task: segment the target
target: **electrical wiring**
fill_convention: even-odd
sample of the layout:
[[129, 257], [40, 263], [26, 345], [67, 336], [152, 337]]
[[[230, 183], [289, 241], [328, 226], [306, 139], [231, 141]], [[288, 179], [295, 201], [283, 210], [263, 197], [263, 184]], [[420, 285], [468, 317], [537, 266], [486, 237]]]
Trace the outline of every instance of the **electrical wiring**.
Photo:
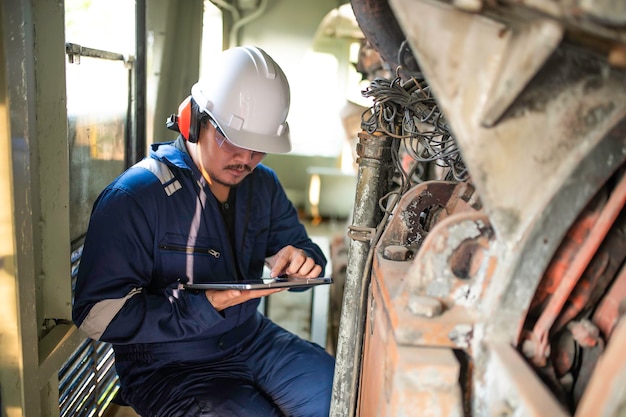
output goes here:
[[433, 163], [440, 167], [449, 168], [447, 176], [457, 181], [466, 181], [469, 176], [455, 139], [427, 83], [413, 78], [404, 82], [397, 76], [392, 80], [378, 77], [361, 93], [365, 97], [373, 99], [374, 104], [361, 115], [361, 127], [368, 133], [380, 132], [394, 139], [402, 140], [402, 146], [415, 162], [410, 174], [403, 168], [396, 154], [393, 161], [399, 171], [402, 193], [410, 182], [419, 182], [423, 179], [411, 180], [420, 165]]
[[[378, 199], [378, 205], [383, 215], [371, 240], [362, 278], [363, 292], [369, 281], [373, 256], [379, 239], [402, 197], [416, 182], [422, 182], [426, 164], [431, 163], [450, 169], [447, 175], [458, 181], [467, 180], [469, 176], [454, 137], [427, 84], [413, 78], [403, 84], [398, 76], [393, 80], [378, 78], [374, 79], [368, 88], [362, 92], [363, 96], [373, 98], [374, 105], [361, 114], [361, 128], [369, 134], [380, 132], [391, 139], [391, 159], [395, 169], [395, 180], [399, 185]], [[407, 169], [403, 164], [400, 148], [414, 161]]]

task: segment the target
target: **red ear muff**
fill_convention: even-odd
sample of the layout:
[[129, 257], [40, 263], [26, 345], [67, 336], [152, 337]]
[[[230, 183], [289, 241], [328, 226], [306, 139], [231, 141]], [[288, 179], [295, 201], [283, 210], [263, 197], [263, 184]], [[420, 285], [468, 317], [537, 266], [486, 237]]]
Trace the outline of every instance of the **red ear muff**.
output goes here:
[[190, 140], [189, 135], [191, 123], [192, 114], [191, 103], [191, 96], [189, 96], [179, 105], [178, 112], [178, 128], [180, 132], [185, 139]]
[[199, 127], [199, 114], [200, 112], [198, 104], [193, 100], [192, 96], [188, 96], [179, 106], [177, 115], [171, 115], [167, 120], [166, 124], [169, 129], [180, 132], [182, 136], [190, 142], [194, 143], [198, 141]]

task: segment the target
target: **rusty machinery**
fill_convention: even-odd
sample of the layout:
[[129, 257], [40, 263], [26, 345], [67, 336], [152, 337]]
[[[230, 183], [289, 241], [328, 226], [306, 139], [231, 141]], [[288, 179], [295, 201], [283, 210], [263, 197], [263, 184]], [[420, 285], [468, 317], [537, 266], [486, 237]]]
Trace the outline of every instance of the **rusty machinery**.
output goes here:
[[605, 0], [388, 0], [352, 0], [352, 6], [362, 31], [391, 71], [389, 79], [375, 78], [364, 93], [373, 99], [373, 107], [364, 114], [358, 148], [359, 176], [349, 243], [346, 279], [337, 346], [337, 359], [331, 416], [618, 416], [626, 410], [626, 324], [622, 318], [626, 308], [626, 215], [623, 210], [626, 197], [626, 2]]

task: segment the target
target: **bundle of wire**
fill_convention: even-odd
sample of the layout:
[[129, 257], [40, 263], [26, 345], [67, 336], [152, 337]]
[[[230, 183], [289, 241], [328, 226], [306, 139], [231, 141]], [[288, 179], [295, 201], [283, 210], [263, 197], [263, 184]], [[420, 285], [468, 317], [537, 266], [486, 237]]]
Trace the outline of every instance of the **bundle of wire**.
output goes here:
[[[451, 180], [464, 181], [469, 177], [453, 135], [429, 87], [425, 81], [417, 81], [414, 77], [403, 83], [399, 76], [393, 80], [379, 78], [373, 79], [367, 89], [362, 92], [363, 97], [372, 97], [375, 104], [362, 115], [361, 125], [364, 130], [371, 134], [377, 131], [389, 136], [403, 141], [404, 147], [411, 157], [418, 162], [425, 163], [432, 162], [440, 166], [450, 168], [447, 175]], [[405, 180], [411, 179], [411, 173], [407, 173], [400, 167]]]

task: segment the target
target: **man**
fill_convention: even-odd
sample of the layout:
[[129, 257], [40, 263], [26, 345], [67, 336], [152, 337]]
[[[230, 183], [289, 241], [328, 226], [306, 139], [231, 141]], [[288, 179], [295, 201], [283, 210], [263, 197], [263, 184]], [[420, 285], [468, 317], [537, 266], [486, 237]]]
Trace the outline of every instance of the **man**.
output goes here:
[[74, 321], [91, 338], [113, 343], [123, 399], [144, 417], [213, 416], [328, 416], [335, 360], [319, 346], [291, 334], [257, 312], [260, 298], [281, 290], [259, 290], [191, 291], [178, 289], [180, 283], [260, 278], [266, 264], [272, 276], [319, 277], [327, 264], [319, 247], [308, 237], [274, 172], [260, 164], [266, 152], [287, 152], [291, 149], [287, 115], [289, 107], [289, 86], [281, 67], [261, 49], [247, 46], [226, 50], [210, 75], [193, 86], [190, 95], [169, 120], [169, 126], [182, 134], [173, 142], [152, 145], [150, 156], [125, 172], [104, 190], [94, 205], [75, 288]]

